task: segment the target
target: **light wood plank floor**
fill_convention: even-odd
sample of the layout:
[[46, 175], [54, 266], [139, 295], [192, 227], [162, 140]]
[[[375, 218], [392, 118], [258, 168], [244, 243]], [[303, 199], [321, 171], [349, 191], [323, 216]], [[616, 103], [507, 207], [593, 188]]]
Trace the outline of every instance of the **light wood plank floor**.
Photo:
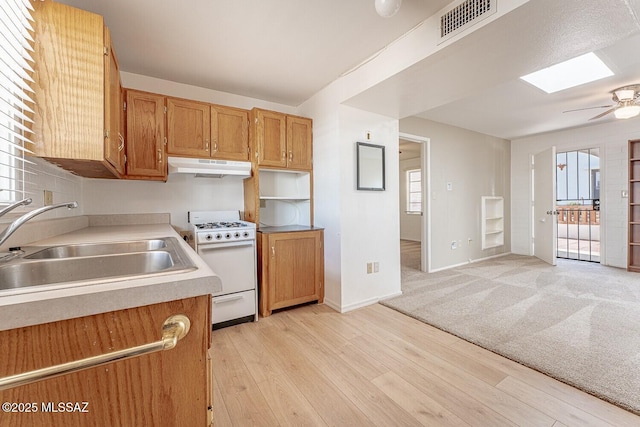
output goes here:
[[310, 305], [276, 313], [255, 323], [248, 323], [214, 331], [212, 347], [214, 370], [214, 426], [231, 426], [450, 426], [640, 426], [639, 417], [523, 366], [380, 305], [376, 304], [341, 315], [324, 305]]

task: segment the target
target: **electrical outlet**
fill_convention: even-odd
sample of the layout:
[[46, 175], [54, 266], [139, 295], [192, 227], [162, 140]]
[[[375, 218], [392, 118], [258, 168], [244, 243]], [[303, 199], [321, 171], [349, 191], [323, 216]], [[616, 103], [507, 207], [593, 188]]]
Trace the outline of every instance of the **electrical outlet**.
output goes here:
[[456, 242], [455, 240], [451, 242], [451, 249], [453, 250], [457, 249], [458, 245], [457, 240]]
[[53, 205], [53, 192], [49, 190], [44, 190], [44, 197], [43, 204], [44, 206], [48, 206]]
[[374, 262], [373, 265], [373, 271], [374, 273], [378, 273], [379, 271], [379, 262]]
[[367, 274], [371, 274], [372, 272], [373, 267], [372, 263], [368, 262], [370, 263], [367, 263]]

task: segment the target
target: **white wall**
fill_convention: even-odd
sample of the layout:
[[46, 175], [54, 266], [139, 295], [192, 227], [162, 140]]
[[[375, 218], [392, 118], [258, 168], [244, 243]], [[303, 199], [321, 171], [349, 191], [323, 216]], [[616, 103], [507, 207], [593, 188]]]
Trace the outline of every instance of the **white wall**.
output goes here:
[[157, 213], [171, 213], [171, 224], [181, 229], [187, 229], [187, 211], [217, 210], [244, 210], [244, 204], [242, 178], [229, 176], [221, 178], [195, 178], [190, 174], [171, 174], [166, 183], [145, 181], [125, 180], [85, 179], [83, 195], [85, 214]]
[[400, 161], [399, 172], [399, 193], [400, 199], [399, 203], [400, 225], [400, 238], [402, 239], [414, 241], [421, 241], [421, 227], [422, 217], [419, 215], [406, 213], [407, 201], [407, 183], [406, 170], [421, 169], [421, 158], [414, 158]]
[[531, 197], [530, 156], [555, 145], [558, 151], [568, 151], [584, 148], [600, 148], [601, 162], [601, 264], [626, 268], [627, 262], [627, 237], [628, 199], [621, 196], [621, 190], [628, 190], [628, 140], [640, 138], [640, 119], [634, 118], [540, 135], [512, 141], [511, 159], [512, 167], [511, 177], [512, 191], [512, 252], [531, 255], [531, 216], [530, 203]]
[[[399, 238], [399, 163], [398, 152], [399, 142], [398, 121], [349, 107], [341, 106], [340, 111], [340, 153], [341, 187], [342, 253], [342, 311], [349, 310], [401, 292]], [[356, 191], [356, 141], [366, 142], [385, 146], [385, 191]], [[367, 274], [367, 266], [369, 262], [379, 262], [379, 273]], [[372, 132], [370, 142], [364, 139], [367, 130]]]
[[[400, 120], [401, 132], [430, 138], [430, 178], [431, 184], [430, 205], [431, 225], [430, 230], [431, 252], [431, 270], [438, 270], [508, 252], [510, 251], [510, 216], [509, 212], [510, 186], [510, 141], [423, 119], [413, 117]], [[505, 200], [505, 246], [481, 250], [481, 196], [503, 196]], [[457, 249], [452, 249], [451, 245], [454, 240], [457, 244]], [[449, 182], [452, 186], [452, 191], [446, 190]]]

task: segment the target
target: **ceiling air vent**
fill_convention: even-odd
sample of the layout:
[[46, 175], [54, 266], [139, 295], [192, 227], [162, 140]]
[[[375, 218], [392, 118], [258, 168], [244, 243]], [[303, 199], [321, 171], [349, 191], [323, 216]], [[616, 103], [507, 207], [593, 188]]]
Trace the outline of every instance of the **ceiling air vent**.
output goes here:
[[485, 18], [495, 13], [497, 0], [466, 0], [456, 6], [441, 16], [440, 21], [440, 43], [461, 32]]

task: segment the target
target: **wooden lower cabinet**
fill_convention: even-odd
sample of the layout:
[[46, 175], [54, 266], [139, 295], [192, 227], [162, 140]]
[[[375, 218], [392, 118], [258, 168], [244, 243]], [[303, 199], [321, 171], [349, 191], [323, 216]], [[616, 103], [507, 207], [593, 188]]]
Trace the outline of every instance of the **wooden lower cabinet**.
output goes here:
[[[16, 387], [0, 392], [0, 401], [15, 404], [16, 412], [4, 412], [0, 414], [0, 426], [202, 426], [209, 425], [212, 404], [211, 369], [207, 353], [210, 346], [210, 294], [197, 297], [4, 331], [0, 335], [3, 344], [0, 348], [0, 377], [16, 374], [157, 341], [161, 338], [162, 323], [173, 314], [185, 314], [191, 321], [190, 331], [173, 349], [140, 356], [22, 386]], [[86, 411], [66, 412], [67, 408]]]
[[324, 297], [324, 283], [323, 230], [314, 229], [309, 231], [277, 232], [258, 232], [258, 261], [259, 289], [259, 312], [264, 317], [269, 316], [273, 310], [292, 306], [308, 302], [317, 301], [322, 304]]

